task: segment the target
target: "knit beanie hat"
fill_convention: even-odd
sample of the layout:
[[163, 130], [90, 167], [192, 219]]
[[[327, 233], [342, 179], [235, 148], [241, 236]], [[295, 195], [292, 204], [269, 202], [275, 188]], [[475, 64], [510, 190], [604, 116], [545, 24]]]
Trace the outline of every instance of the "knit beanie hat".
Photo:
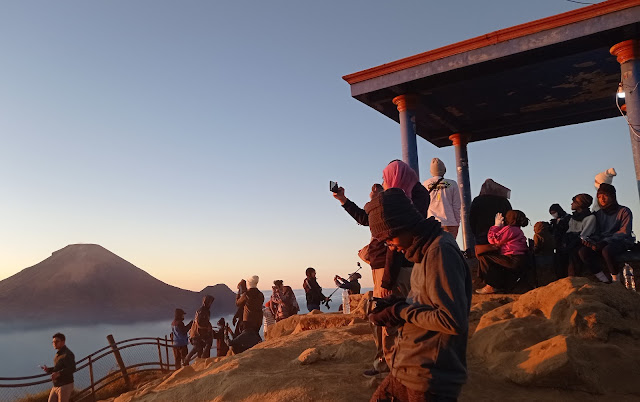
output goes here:
[[433, 158], [431, 162], [430, 168], [430, 172], [432, 176], [439, 176], [443, 177], [446, 172], [446, 168], [443, 162], [438, 158]]
[[598, 189], [597, 194], [601, 194], [602, 193], [609, 195], [611, 197], [615, 198], [616, 196], [616, 190], [614, 186], [610, 184], [606, 183], [601, 183]]
[[259, 281], [259, 277], [257, 275], [253, 275], [253, 276], [246, 278], [247, 286], [249, 288], [257, 288], [257, 285]]
[[599, 173], [595, 176], [595, 182], [594, 184], [596, 189], [600, 189], [599, 188], [602, 183], [611, 184], [614, 176], [618, 175], [617, 174], [614, 168], [610, 168], [603, 172]]
[[413, 204], [401, 189], [397, 188], [390, 188], [380, 194], [364, 206], [368, 215], [370, 230], [373, 237], [381, 241], [385, 241], [395, 236], [400, 232], [404, 230], [409, 230], [424, 219], [420, 214]]
[[575, 201], [580, 208], [586, 209], [590, 208], [591, 205], [593, 201], [593, 197], [588, 194], [582, 193], [573, 197], [573, 201]]

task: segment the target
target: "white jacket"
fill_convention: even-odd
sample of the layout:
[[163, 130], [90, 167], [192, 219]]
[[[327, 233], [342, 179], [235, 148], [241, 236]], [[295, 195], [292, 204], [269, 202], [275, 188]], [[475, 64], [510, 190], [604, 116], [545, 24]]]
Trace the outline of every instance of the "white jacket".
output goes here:
[[[459, 226], [460, 222], [461, 201], [458, 186], [456, 181], [448, 179], [443, 179], [430, 193], [430, 202], [427, 217], [434, 216], [437, 220], [441, 222], [442, 226]], [[431, 185], [440, 179], [440, 176], [435, 176], [422, 183], [429, 190]]]

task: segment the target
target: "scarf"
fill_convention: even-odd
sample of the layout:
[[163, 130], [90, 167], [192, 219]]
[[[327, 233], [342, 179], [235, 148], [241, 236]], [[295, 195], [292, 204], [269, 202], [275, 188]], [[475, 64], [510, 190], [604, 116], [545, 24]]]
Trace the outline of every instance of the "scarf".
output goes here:
[[411, 246], [405, 250], [404, 254], [407, 259], [412, 262], [417, 263], [421, 262], [427, 250], [431, 244], [443, 231], [440, 222], [433, 217], [431, 217], [416, 224], [411, 230], [414, 235], [414, 240]]
[[407, 197], [411, 200], [412, 198], [412, 190], [419, 180], [415, 171], [408, 165], [402, 161], [396, 160], [388, 164], [386, 168], [383, 171], [383, 181], [386, 185], [387, 188], [398, 188], [402, 189]]
[[576, 221], [581, 221], [588, 216], [592, 215], [589, 209], [585, 209], [587, 210], [577, 211], [572, 214], [572, 219]]

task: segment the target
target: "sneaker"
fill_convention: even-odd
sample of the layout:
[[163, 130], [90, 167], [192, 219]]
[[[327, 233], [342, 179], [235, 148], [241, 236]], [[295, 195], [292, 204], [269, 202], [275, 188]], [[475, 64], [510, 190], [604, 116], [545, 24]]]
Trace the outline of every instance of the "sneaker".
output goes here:
[[375, 369], [371, 369], [367, 370], [362, 373], [364, 377], [370, 378], [378, 376], [381, 372]]
[[489, 285], [486, 285], [486, 286], [480, 289], [476, 289], [475, 293], [476, 292], [478, 294], [492, 294], [496, 293], [496, 289], [495, 289]]

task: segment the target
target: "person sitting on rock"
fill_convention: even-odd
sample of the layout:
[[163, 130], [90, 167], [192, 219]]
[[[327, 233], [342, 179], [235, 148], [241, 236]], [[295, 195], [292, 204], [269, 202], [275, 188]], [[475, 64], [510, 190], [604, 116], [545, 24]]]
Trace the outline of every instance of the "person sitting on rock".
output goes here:
[[476, 245], [485, 245], [490, 243], [487, 238], [488, 230], [493, 224], [496, 213], [506, 214], [506, 212], [512, 209], [509, 199], [511, 193], [510, 189], [490, 179], [486, 179], [481, 187], [480, 194], [473, 199], [470, 209], [469, 216], [469, 221], [472, 232], [474, 236]]
[[579, 256], [579, 251], [582, 247], [582, 241], [587, 240], [593, 236], [596, 230], [597, 225], [595, 215], [591, 213], [590, 209], [593, 199], [589, 194], [582, 193], [577, 195], [572, 198], [571, 208], [573, 212], [569, 221], [569, 226], [563, 241], [563, 246], [568, 256], [569, 260], [567, 276], [575, 276], [581, 273], [582, 262]]
[[482, 278], [486, 283], [485, 287], [475, 290], [479, 294], [491, 294], [505, 289], [509, 276], [520, 276], [527, 263], [527, 255], [528, 249], [527, 240], [521, 228], [529, 224], [529, 220], [523, 212], [518, 210], [511, 210], [506, 213], [506, 218], [499, 212], [495, 217], [495, 225], [490, 228], [488, 234], [488, 242], [500, 250], [500, 254], [489, 253], [478, 256], [479, 270]]
[[602, 183], [597, 191], [598, 202], [600, 209], [595, 213], [597, 230], [595, 234], [583, 241], [583, 246], [579, 251], [579, 257], [588, 269], [602, 282], [609, 282], [608, 278], [600, 268], [597, 256], [602, 257], [614, 283], [618, 281], [618, 268], [615, 260], [617, 256], [624, 252], [633, 245], [632, 228], [632, 213], [630, 209], [618, 204], [615, 187], [606, 183]]
[[403, 253], [406, 258], [415, 263], [410, 284], [411, 289], [410, 298], [391, 298], [376, 302], [376, 307], [369, 316], [370, 321], [377, 325], [393, 328], [400, 327], [391, 361], [391, 372], [382, 382], [372, 396], [371, 401], [389, 400], [406, 401], [455, 401], [467, 379], [466, 356], [472, 286], [469, 268], [453, 237], [444, 234], [440, 223], [434, 218], [424, 218], [400, 189], [391, 188], [372, 200], [367, 206], [372, 234], [378, 239], [386, 243], [389, 248]]
[[190, 331], [190, 342], [194, 345], [192, 349], [183, 360], [183, 366], [187, 366], [194, 355], [198, 357], [203, 357], [204, 350], [207, 345], [210, 338], [213, 339], [212, 327], [210, 321], [210, 308], [215, 298], [210, 295], [205, 295], [203, 298], [201, 307], [196, 312]]
[[309, 312], [320, 309], [320, 304], [329, 300], [322, 292], [322, 288], [320, 286], [317, 282], [316, 277], [316, 271], [313, 267], [306, 268], [306, 277], [303, 283], [303, 288], [305, 291], [307, 306]]
[[355, 295], [360, 294], [361, 286], [358, 280], [363, 276], [357, 272], [349, 274], [348, 281], [338, 275], [334, 276], [334, 282], [336, 286], [342, 289], [346, 289], [350, 295]]
[[272, 288], [273, 292], [270, 300], [272, 310], [274, 313], [276, 321], [280, 321], [298, 313], [299, 307], [294, 292], [290, 286], [284, 286], [282, 280], [275, 280]]

